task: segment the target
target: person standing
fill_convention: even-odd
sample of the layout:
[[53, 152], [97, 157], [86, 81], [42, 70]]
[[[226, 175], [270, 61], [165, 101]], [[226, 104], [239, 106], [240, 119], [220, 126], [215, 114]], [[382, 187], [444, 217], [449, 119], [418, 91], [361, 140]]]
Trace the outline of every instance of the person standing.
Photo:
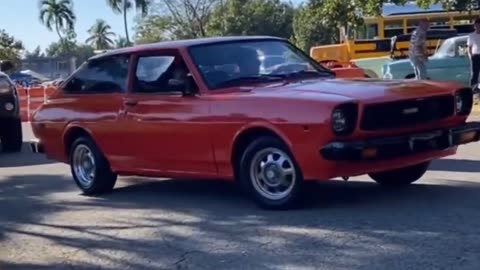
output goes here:
[[426, 44], [427, 32], [429, 28], [429, 21], [426, 19], [421, 19], [418, 26], [414, 31], [411, 37], [409, 49], [409, 55], [410, 61], [414, 70], [415, 76], [417, 80], [423, 80], [427, 79], [427, 69], [426, 64], [428, 60], [428, 57], [426, 48]]
[[468, 53], [470, 61], [471, 71], [471, 78], [470, 83], [471, 87], [477, 87], [480, 70], [480, 19], [475, 19], [474, 25], [475, 31], [469, 34], [467, 39]]

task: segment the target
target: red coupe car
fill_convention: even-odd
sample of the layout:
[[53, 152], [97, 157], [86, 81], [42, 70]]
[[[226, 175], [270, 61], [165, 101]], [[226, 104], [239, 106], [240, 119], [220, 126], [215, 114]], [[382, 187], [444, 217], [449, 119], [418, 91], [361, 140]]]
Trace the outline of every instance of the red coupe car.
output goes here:
[[[73, 177], [79, 188], [87, 195], [100, 194], [113, 190], [118, 175], [134, 175], [175, 178], [201, 178], [235, 179], [260, 206], [272, 209], [290, 208], [301, 202], [304, 185], [307, 181], [368, 174], [381, 185], [399, 187], [416, 181], [425, 173], [431, 160], [455, 154], [458, 145], [479, 140], [480, 124], [466, 121], [472, 107], [472, 90], [459, 84], [430, 81], [354, 79], [335, 79], [335, 73], [322, 66], [286, 40], [272, 37], [223, 37], [158, 43], [115, 50], [91, 58], [69, 77], [32, 116], [32, 127], [38, 141], [32, 143], [33, 151], [45, 153], [49, 158], [70, 164]], [[282, 55], [281, 62], [261, 68], [260, 56]]]

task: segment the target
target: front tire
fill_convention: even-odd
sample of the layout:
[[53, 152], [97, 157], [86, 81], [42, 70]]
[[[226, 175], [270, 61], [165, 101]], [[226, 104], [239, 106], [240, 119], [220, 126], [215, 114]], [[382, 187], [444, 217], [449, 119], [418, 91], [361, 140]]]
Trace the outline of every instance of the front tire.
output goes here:
[[265, 136], [257, 139], [250, 144], [245, 150], [240, 160], [239, 169], [239, 180], [242, 187], [253, 200], [262, 208], [276, 210], [290, 209], [299, 205], [302, 193], [303, 179], [302, 173], [297, 164], [293, 156], [286, 145], [278, 139], [270, 136]]
[[93, 141], [93, 140], [88, 137], [81, 137], [76, 139], [72, 145], [70, 153], [70, 158], [71, 172], [75, 182], [85, 195], [99, 195], [112, 191], [116, 182], [117, 175], [112, 172], [109, 163]]
[[390, 187], [401, 187], [409, 185], [414, 182], [418, 180], [425, 174], [428, 169], [430, 162], [426, 162], [407, 167], [397, 169], [393, 170], [374, 173], [368, 175], [381, 186]]
[[22, 124], [20, 119], [11, 118], [5, 121], [5, 123], [0, 125], [2, 126], [0, 131], [2, 136], [0, 137], [2, 149], [3, 152], [9, 152], [11, 153], [16, 152], [20, 152], [22, 148], [23, 143]]

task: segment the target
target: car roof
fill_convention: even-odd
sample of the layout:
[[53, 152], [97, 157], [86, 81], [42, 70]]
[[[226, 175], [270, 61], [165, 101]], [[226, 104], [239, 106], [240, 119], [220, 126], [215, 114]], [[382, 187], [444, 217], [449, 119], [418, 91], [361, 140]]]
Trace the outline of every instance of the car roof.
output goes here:
[[173, 49], [184, 48], [201, 45], [217, 44], [219, 43], [241, 41], [253, 41], [274, 40], [285, 41], [286, 39], [277, 37], [269, 36], [230, 36], [228, 37], [210, 37], [206, 38], [192, 39], [169, 41], [132, 46], [132, 47], [123, 48], [111, 50], [101, 54], [89, 58], [89, 60], [100, 59], [104, 57], [127, 53], [131, 53], [140, 52], [147, 50], [164, 49]]
[[449, 40], [453, 40], [455, 42], [461, 40], [466, 40], [468, 37], [468, 35], [460, 35], [462, 36], [457, 36], [446, 39]]
[[1, 71], [0, 72], [0, 79], [8, 78], [9, 80], [9, 76], [5, 73]]

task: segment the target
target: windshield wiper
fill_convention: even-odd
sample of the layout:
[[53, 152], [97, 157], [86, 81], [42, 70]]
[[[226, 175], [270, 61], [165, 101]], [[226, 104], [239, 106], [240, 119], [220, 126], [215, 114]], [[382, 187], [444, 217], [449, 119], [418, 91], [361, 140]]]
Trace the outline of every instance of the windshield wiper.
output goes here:
[[241, 83], [245, 83], [264, 82], [275, 81], [280, 80], [284, 78], [283, 76], [272, 75], [268, 74], [258, 74], [260, 75], [245, 76], [234, 78], [227, 80], [221, 82], [216, 85], [216, 87], [226, 87], [234, 85]]

